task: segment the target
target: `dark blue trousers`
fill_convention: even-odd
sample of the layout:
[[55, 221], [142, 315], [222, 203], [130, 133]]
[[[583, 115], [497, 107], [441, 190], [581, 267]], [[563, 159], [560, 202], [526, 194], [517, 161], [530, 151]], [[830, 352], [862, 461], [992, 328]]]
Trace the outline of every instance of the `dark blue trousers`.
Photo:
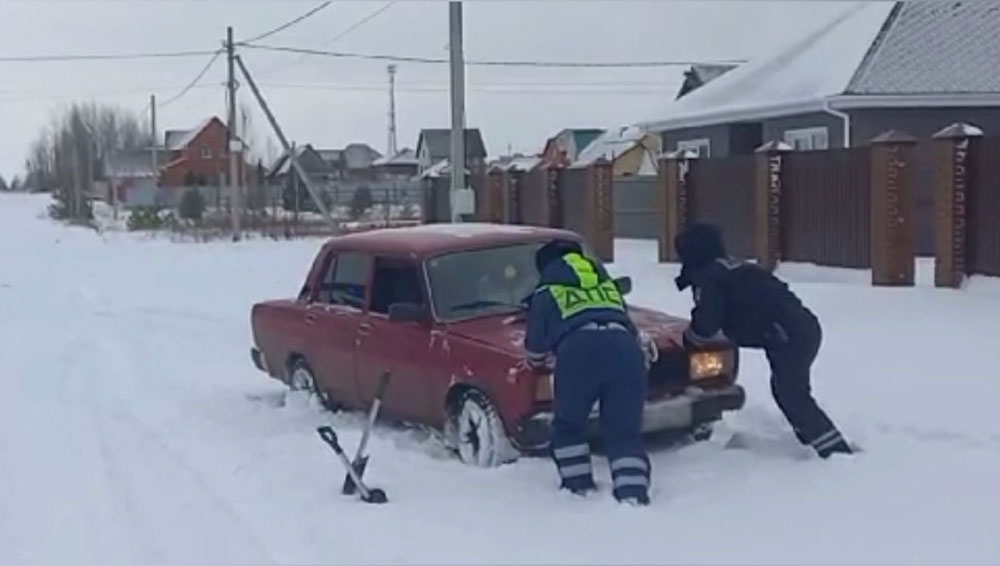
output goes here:
[[641, 435], [642, 414], [646, 395], [646, 371], [643, 354], [635, 337], [623, 328], [613, 326], [597, 329], [580, 329], [566, 336], [558, 347], [554, 380], [554, 417], [551, 444], [562, 487], [575, 492], [583, 492], [594, 488], [590, 449], [587, 436], [589, 417], [596, 401], [600, 401], [600, 422], [611, 469], [615, 497], [620, 500], [630, 498], [647, 499], [651, 468]]

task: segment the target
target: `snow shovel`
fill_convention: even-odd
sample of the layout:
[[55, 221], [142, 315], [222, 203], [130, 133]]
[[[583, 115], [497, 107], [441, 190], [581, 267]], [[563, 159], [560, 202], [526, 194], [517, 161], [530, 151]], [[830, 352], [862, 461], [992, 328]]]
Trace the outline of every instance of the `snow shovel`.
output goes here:
[[382, 504], [387, 502], [387, 498], [386, 494], [382, 489], [376, 488], [368, 488], [361, 479], [355, 472], [339, 444], [336, 434], [331, 427], [327, 426], [317, 427], [318, 435], [332, 448], [347, 470], [348, 475], [352, 477], [363, 502], [367, 503]]
[[[358, 477], [362, 477], [367, 465], [368, 457], [364, 452], [370, 435], [378, 416], [383, 398], [388, 386], [391, 376], [390, 372], [386, 371], [380, 376], [364, 430], [355, 456], [352, 462], [352, 468]], [[341, 492], [345, 495], [352, 495], [355, 491], [356, 487], [351, 474], [346, 474]]]

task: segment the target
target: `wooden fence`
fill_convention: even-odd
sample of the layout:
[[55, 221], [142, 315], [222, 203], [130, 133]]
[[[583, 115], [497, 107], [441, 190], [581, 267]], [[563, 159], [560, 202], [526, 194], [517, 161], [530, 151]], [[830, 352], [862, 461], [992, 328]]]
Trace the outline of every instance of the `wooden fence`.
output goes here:
[[784, 182], [781, 198], [783, 230], [781, 244], [781, 258], [789, 261], [806, 262], [855, 268], [870, 267], [870, 150], [866, 148], [851, 148], [819, 152], [800, 152], [788, 154], [785, 159]]
[[[695, 221], [710, 221], [721, 226], [729, 252], [773, 268], [781, 261], [808, 262], [826, 266], [871, 269], [873, 285], [914, 285], [917, 250], [930, 249], [936, 259], [936, 285], [955, 287], [971, 274], [1000, 275], [1000, 138], [986, 138], [975, 128], [958, 123], [936, 134], [932, 140], [918, 140], [898, 131], [885, 132], [863, 147], [799, 153], [780, 142], [765, 143], [754, 155], [701, 159], [686, 151], [662, 156], [655, 184], [655, 210], [629, 208], [629, 215], [642, 214], [655, 222], [661, 261], [678, 261], [672, 245], [675, 235]], [[625, 184], [612, 178], [611, 164], [603, 161], [586, 167], [549, 169], [539, 162], [526, 169], [506, 168], [491, 170], [485, 190], [477, 191], [475, 220], [569, 228], [583, 235], [605, 261], [613, 261], [616, 219], [630, 218], [615, 209], [627, 201], [612, 192]], [[427, 184], [424, 221], [447, 221], [447, 177]], [[652, 179], [640, 181], [648, 187]]]
[[741, 155], [715, 159], [697, 160], [691, 164], [689, 186], [692, 196], [689, 213], [693, 220], [711, 222], [722, 227], [726, 249], [734, 256], [748, 258], [754, 256], [754, 198], [756, 161], [754, 155]]

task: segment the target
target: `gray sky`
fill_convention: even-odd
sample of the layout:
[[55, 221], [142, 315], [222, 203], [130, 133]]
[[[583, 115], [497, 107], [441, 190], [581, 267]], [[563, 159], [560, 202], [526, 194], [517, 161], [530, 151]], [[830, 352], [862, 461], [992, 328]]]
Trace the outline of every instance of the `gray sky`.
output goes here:
[[[538, 0], [517, 2], [479, 1], [465, 3], [465, 57], [469, 59], [606, 61], [746, 59], [771, 50], [820, 25], [849, 7], [845, 2], [727, 2], [577, 1]], [[318, 5], [319, 1], [169, 1], [142, 0], [86, 1], [0, 1], [0, 56], [147, 52], [214, 49], [220, 45], [227, 25], [233, 25], [238, 40], [269, 30]], [[677, 94], [683, 68], [626, 69], [467, 68], [467, 124], [482, 129], [490, 156], [505, 153], [509, 145], [516, 151], [539, 151], [546, 138], [564, 127], [617, 126], [648, 118]], [[386, 151], [387, 98], [386, 62], [312, 57], [245, 49], [241, 53], [290, 139], [331, 148], [359, 140]], [[0, 172], [7, 178], [21, 171], [28, 145], [58, 105], [78, 100], [107, 101], [141, 111], [154, 92], [162, 102], [178, 93], [208, 61], [208, 56], [177, 59], [83, 62], [1, 62], [0, 119], [6, 131], [0, 142]], [[444, 1], [401, 1], [326, 49], [381, 54], [447, 58], [448, 7]], [[419, 128], [449, 126], [448, 65], [400, 63], [397, 78], [397, 118], [399, 147], [414, 147]], [[388, 2], [374, 1], [337, 1], [310, 18], [262, 42], [273, 45], [316, 48]], [[158, 112], [158, 129], [191, 127], [210, 114], [224, 117], [225, 60], [220, 57], [196, 89]], [[266, 134], [265, 117], [254, 107], [254, 131]], [[243, 87], [239, 99], [252, 104], [252, 94]]]

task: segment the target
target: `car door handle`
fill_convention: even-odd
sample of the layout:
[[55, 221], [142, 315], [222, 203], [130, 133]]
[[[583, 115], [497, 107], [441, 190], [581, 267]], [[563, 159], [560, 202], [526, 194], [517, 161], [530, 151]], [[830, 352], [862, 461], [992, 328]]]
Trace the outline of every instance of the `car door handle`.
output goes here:
[[358, 330], [360, 335], [366, 336], [371, 333], [372, 328], [371, 323], [363, 322], [359, 324]]
[[317, 318], [316, 314], [312, 313], [307, 313], [305, 316], [305, 320], [306, 324], [312, 325], [316, 323]]

